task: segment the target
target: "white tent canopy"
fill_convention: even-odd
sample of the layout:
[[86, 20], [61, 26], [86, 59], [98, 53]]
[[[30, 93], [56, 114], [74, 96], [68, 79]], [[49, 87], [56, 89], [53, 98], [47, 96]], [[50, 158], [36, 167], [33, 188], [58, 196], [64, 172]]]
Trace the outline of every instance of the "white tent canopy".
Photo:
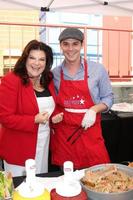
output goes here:
[[83, 13], [92, 14], [111, 15], [113, 16], [120, 15], [126, 16], [124, 15], [132, 16], [133, 14], [133, 0], [104, 0], [106, 1], [100, 0], [30, 0], [26, 1], [22, 0], [0, 0], [0, 9], [17, 10], [40, 10], [41, 7], [48, 9], [48, 10], [58, 12], [58, 11], [63, 12], [70, 12]]

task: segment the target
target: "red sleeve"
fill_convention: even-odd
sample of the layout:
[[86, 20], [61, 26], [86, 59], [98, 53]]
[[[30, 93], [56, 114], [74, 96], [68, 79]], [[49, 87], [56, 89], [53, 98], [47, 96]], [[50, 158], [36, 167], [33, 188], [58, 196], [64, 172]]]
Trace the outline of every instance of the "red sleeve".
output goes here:
[[38, 125], [34, 123], [34, 119], [35, 115], [36, 114], [32, 113], [29, 115], [18, 112], [18, 104], [22, 105], [21, 106], [21, 107], [26, 106], [26, 101], [24, 106], [22, 102], [21, 101], [21, 96], [19, 91], [22, 86], [20, 78], [15, 75], [16, 74], [10, 73], [3, 78], [2, 78], [0, 86], [0, 122], [4, 127], [20, 131], [29, 131], [31, 132], [36, 126], [36, 129]]
[[56, 96], [54, 84], [53, 80], [52, 79], [49, 85], [49, 88], [50, 92], [53, 97], [55, 102], [56, 102]]

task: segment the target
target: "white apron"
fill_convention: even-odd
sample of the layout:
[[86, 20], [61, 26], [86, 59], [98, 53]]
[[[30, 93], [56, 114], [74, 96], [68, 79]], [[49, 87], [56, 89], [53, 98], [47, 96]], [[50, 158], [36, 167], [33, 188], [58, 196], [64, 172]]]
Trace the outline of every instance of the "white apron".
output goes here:
[[[41, 124], [39, 125], [38, 134], [37, 144], [36, 151], [35, 162], [36, 160], [36, 173], [44, 173], [48, 172], [48, 158], [49, 148], [50, 132], [49, 121], [45, 124]], [[50, 97], [38, 97], [37, 99], [39, 110], [39, 112], [42, 112], [47, 111], [49, 113], [49, 117], [51, 115], [55, 107], [55, 104], [52, 96], [48, 96]]]
[[[36, 150], [36, 154], [35, 158], [36, 164], [36, 174], [43, 173], [49, 172], [48, 171], [48, 161], [49, 145], [50, 133], [49, 122], [45, 123], [47, 124], [40, 124], [38, 130], [38, 136]], [[49, 112], [49, 116], [51, 115], [55, 107], [55, 104], [52, 96], [48, 96], [50, 97], [38, 97], [37, 100], [38, 105], [39, 109], [39, 112], [43, 112], [45, 111]], [[4, 162], [4, 169], [7, 171], [11, 171], [13, 177], [17, 176], [21, 176], [25, 175], [25, 168], [24, 166], [14, 165], [10, 164], [5, 161]]]

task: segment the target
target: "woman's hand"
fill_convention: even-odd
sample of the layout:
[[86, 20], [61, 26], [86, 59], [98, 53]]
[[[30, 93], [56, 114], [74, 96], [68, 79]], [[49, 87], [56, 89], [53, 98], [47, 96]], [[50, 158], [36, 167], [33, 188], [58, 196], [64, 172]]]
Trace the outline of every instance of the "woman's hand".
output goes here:
[[40, 112], [42, 113], [38, 113], [35, 117], [35, 123], [41, 123], [45, 124], [49, 119], [49, 113], [47, 112]]
[[63, 117], [64, 113], [58, 113], [60, 114], [56, 114], [56, 115], [52, 117], [52, 123], [56, 124], [57, 123], [61, 122], [63, 119]]

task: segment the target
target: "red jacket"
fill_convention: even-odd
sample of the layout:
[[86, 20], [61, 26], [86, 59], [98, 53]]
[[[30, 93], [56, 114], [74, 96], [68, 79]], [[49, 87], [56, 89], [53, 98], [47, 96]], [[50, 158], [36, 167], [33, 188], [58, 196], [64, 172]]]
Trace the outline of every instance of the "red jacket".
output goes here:
[[[35, 159], [36, 147], [38, 127], [38, 124], [35, 124], [34, 121], [35, 116], [39, 111], [39, 110], [34, 92], [31, 82], [28, 86], [23, 85], [21, 82], [20, 78], [13, 73], [11, 72], [4, 77], [1, 82], [0, 89], [0, 123], [2, 124], [2, 128], [0, 130], [0, 158], [6, 160], [9, 164], [23, 165], [25, 164], [25, 160], [31, 158]], [[51, 88], [54, 86], [50, 86]]]

